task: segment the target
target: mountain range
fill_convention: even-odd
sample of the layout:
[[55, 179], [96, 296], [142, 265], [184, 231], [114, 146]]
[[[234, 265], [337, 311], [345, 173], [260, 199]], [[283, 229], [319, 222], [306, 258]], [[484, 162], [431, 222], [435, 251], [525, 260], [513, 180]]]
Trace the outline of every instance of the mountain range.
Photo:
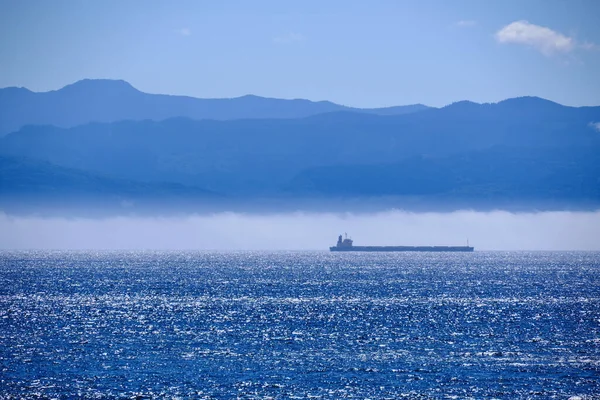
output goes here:
[[206, 99], [144, 94], [122, 81], [82, 81], [55, 92], [35, 93], [22, 89], [9, 88], [0, 90], [3, 117], [1, 125], [7, 134], [0, 138], [0, 191], [5, 199], [44, 198], [110, 198], [117, 202], [150, 199], [165, 206], [179, 198], [197, 202], [276, 202], [294, 204], [299, 199], [314, 199], [318, 202], [355, 199], [367, 202], [385, 198], [388, 206], [429, 204], [434, 208], [452, 203], [460, 207], [492, 207], [525, 204], [538, 208], [548, 204], [561, 208], [596, 207], [600, 204], [600, 134], [595, 125], [600, 119], [600, 107], [569, 107], [536, 97], [515, 98], [488, 105], [462, 101], [439, 109], [419, 105], [378, 109], [354, 109], [327, 102], [268, 99], [252, 96], [231, 99]]
[[25, 88], [11, 87], [0, 89], [0, 135], [15, 131], [28, 124], [43, 125], [50, 125], [67, 128], [91, 122], [114, 122], [122, 120], [151, 120], [158, 121], [175, 117], [185, 117], [193, 119], [231, 120], [240, 119], [298, 118], [334, 111], [347, 111], [385, 115], [397, 115], [419, 111], [429, 108], [421, 104], [382, 108], [362, 109], [343, 106], [327, 101], [314, 102], [302, 99], [287, 100], [262, 97], [251, 95], [228, 99], [201, 99], [192, 97], [144, 93], [136, 89], [127, 82], [120, 80], [86, 79], [66, 86], [58, 90], [46, 92], [33, 92]]

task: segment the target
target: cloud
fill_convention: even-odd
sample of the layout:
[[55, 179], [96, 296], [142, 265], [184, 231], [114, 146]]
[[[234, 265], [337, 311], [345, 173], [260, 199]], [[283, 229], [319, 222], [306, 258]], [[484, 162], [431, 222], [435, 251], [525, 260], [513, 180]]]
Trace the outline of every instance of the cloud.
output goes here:
[[511, 23], [499, 30], [495, 35], [496, 39], [499, 43], [509, 43], [520, 44], [530, 46], [538, 50], [547, 56], [555, 54], [566, 53], [573, 51], [576, 47], [576, 41], [572, 38], [555, 31], [549, 28], [529, 23], [528, 21], [522, 20]]
[[305, 39], [303, 35], [298, 33], [291, 32], [289, 33], [273, 38], [273, 42], [279, 44], [289, 44], [294, 43], [303, 42]]
[[190, 36], [192, 33], [190, 28], [184, 27], [185, 28], [181, 28], [177, 30], [176, 29], [176, 34], [177, 33], [182, 36]]
[[328, 250], [328, 246], [334, 245], [338, 234], [345, 232], [353, 236], [356, 245], [463, 245], [468, 240], [477, 250], [600, 250], [600, 212], [568, 212], [564, 211], [531, 213], [457, 211], [449, 213], [416, 213], [401, 211], [389, 211], [376, 213], [312, 213], [250, 214], [226, 212], [214, 214], [171, 217], [113, 217], [109, 218], [17, 217], [0, 213], [0, 249], [141, 249], [176, 250]]
[[599, 132], [600, 132], [600, 122], [590, 122], [589, 125], [592, 129], [594, 129]]
[[600, 46], [594, 43], [585, 41], [587, 42], [580, 43], [579, 46], [579, 47], [585, 50], [595, 51], [599, 51], [600, 50]]
[[455, 25], [462, 28], [466, 28], [475, 26], [477, 23], [476, 21], [472, 20], [461, 20], [457, 22], [456, 23]]

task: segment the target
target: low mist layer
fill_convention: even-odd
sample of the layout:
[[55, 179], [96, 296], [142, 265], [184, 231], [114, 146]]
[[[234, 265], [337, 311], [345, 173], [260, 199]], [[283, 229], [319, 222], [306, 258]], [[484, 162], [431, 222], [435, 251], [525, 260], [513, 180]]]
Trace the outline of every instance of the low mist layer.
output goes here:
[[458, 211], [450, 213], [413, 213], [401, 211], [389, 211], [377, 213], [301, 213], [265, 214], [223, 213], [174, 217], [112, 217], [108, 218], [22, 217], [0, 214], [0, 249], [145, 249], [168, 250], [326, 250], [337, 241], [337, 235], [347, 232], [354, 240], [356, 245], [463, 245], [468, 242], [477, 250], [600, 250], [600, 212], [550, 212], [528, 213]]

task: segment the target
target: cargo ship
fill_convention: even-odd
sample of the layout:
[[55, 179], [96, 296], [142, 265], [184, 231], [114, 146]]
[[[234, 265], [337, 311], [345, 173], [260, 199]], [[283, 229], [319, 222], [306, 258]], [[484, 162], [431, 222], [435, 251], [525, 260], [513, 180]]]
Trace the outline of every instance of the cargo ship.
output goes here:
[[467, 241], [467, 246], [353, 246], [353, 240], [346, 236], [343, 240], [341, 235], [339, 235], [337, 245], [330, 247], [330, 251], [335, 252], [411, 252], [474, 252], [474, 247], [469, 246]]

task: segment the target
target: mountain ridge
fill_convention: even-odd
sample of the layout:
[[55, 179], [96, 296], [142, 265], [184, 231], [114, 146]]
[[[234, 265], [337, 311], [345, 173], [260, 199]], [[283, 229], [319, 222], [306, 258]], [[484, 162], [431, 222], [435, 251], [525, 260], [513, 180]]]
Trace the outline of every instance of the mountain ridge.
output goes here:
[[[43, 97], [35, 106], [39, 112], [30, 114], [9, 98], [30, 98], [27, 89], [0, 91], [0, 103], [7, 104], [0, 112], [7, 116], [16, 110], [27, 115], [27, 124], [0, 138], [0, 156], [34, 160], [34, 164], [22, 162], [20, 171], [2, 169], [0, 195], [11, 190], [18, 195], [19, 177], [30, 183], [31, 193], [39, 189], [40, 199], [51, 195], [44, 191], [48, 184], [63, 188], [53, 193], [101, 196], [107, 190], [126, 192], [127, 181], [145, 197], [192, 198], [193, 190], [205, 190], [244, 202], [259, 199], [282, 199], [284, 203], [296, 198], [317, 197], [319, 202], [348, 197], [367, 199], [400, 196], [439, 205], [453, 199], [464, 205], [485, 201], [490, 205], [524, 201], [530, 204], [558, 201], [562, 205], [600, 204], [600, 135], [594, 123], [600, 122], [600, 107], [568, 107], [539, 97], [527, 96], [491, 103], [457, 102], [442, 108], [363, 111], [324, 102], [320, 105], [306, 100], [273, 100], [251, 95], [238, 99], [222, 99], [215, 102], [177, 97], [143, 94], [124, 81], [105, 82], [87, 81], [70, 87], [66, 102], [53, 104]], [[187, 105], [202, 105], [201, 111], [213, 117], [226, 116], [233, 109], [236, 113], [234, 119], [198, 118], [193, 112], [179, 113]], [[51, 123], [55, 104], [73, 126], [62, 127]], [[111, 181], [97, 180], [94, 176], [107, 177]], [[276, 113], [279, 117], [272, 118], [264, 112]]]
[[[431, 181], [450, 193], [466, 193], [475, 198], [474, 187], [491, 192], [493, 188], [505, 188], [518, 198], [530, 189], [516, 184], [520, 174], [529, 174], [529, 184], [534, 186], [546, 167], [556, 165], [571, 172], [564, 174], [551, 169], [562, 178], [552, 188], [552, 182], [543, 181], [546, 192], [564, 198], [569, 179], [595, 186], [595, 153], [586, 155], [585, 161], [594, 168], [590, 171], [570, 168], [569, 164], [582, 162], [574, 154], [589, 149], [600, 152], [600, 135], [590, 125], [590, 121], [600, 120], [600, 107], [579, 108], [561, 107], [548, 115], [545, 100], [531, 100], [533, 107], [524, 110], [515, 103], [480, 105], [468, 104], [469, 112], [464, 112], [462, 106], [428, 110], [410, 114], [387, 116], [341, 111], [320, 114], [298, 119], [197, 120], [179, 117], [158, 121], [121, 121], [109, 123], [91, 123], [70, 128], [31, 125], [0, 138], [0, 155], [42, 160], [64, 167], [141, 182], [173, 182], [242, 198], [279, 195], [287, 193], [305, 195], [303, 190], [285, 191], [295, 181], [334, 182], [343, 165], [353, 166], [345, 171], [356, 171], [358, 181], [377, 182], [373, 187], [363, 185], [368, 195], [420, 194], [420, 182]], [[454, 170], [470, 175], [470, 171], [489, 171], [489, 175], [477, 176], [478, 184], [467, 191], [465, 180], [454, 175], [442, 180], [446, 170]], [[361, 190], [350, 191], [357, 181], [343, 177], [339, 191], [318, 190], [326, 195], [350, 194], [360, 196]], [[494, 157], [466, 157], [471, 153], [483, 154], [498, 145], [505, 150], [493, 152]], [[536, 157], [522, 157], [509, 164], [502, 159], [512, 159], [515, 151], [536, 154]], [[508, 166], [514, 176], [494, 172]], [[407, 187], [393, 186], [390, 182], [405, 182]], [[562, 157], [561, 151], [568, 149], [571, 158]], [[597, 192], [578, 190], [582, 196]], [[392, 166], [394, 173], [386, 173], [386, 165]], [[414, 177], [408, 178], [405, 171], [414, 171]], [[388, 178], [377, 181], [373, 178], [380, 175]], [[424, 161], [407, 161], [416, 158]]]
[[114, 122], [125, 119], [158, 121], [173, 117], [186, 117], [199, 120], [206, 119], [224, 120], [243, 119], [278, 119], [301, 118], [333, 111], [352, 111], [356, 112], [391, 115], [418, 112], [430, 108], [422, 104], [376, 108], [355, 108], [337, 104], [326, 100], [314, 101], [303, 99], [282, 99], [263, 97], [251, 94], [230, 98], [199, 98], [187, 96], [162, 94], [151, 94], [140, 91], [124, 80], [92, 79], [84, 79], [55, 90], [43, 92], [34, 92], [25, 88], [12, 87], [0, 89], [0, 136], [15, 131], [28, 124], [46, 124], [67, 128], [91, 122]]
[[210, 197], [219, 198], [220, 194], [200, 188], [188, 186], [170, 182], [155, 182], [149, 183], [141, 182], [103, 175], [83, 170], [56, 165], [46, 161], [22, 157], [0, 156], [0, 186], [2, 195], [7, 196], [25, 194], [47, 195], [52, 194], [59, 196], [78, 194], [78, 195], [120, 197], [124, 199], [132, 199], [149, 196], [164, 197], [181, 195]]

